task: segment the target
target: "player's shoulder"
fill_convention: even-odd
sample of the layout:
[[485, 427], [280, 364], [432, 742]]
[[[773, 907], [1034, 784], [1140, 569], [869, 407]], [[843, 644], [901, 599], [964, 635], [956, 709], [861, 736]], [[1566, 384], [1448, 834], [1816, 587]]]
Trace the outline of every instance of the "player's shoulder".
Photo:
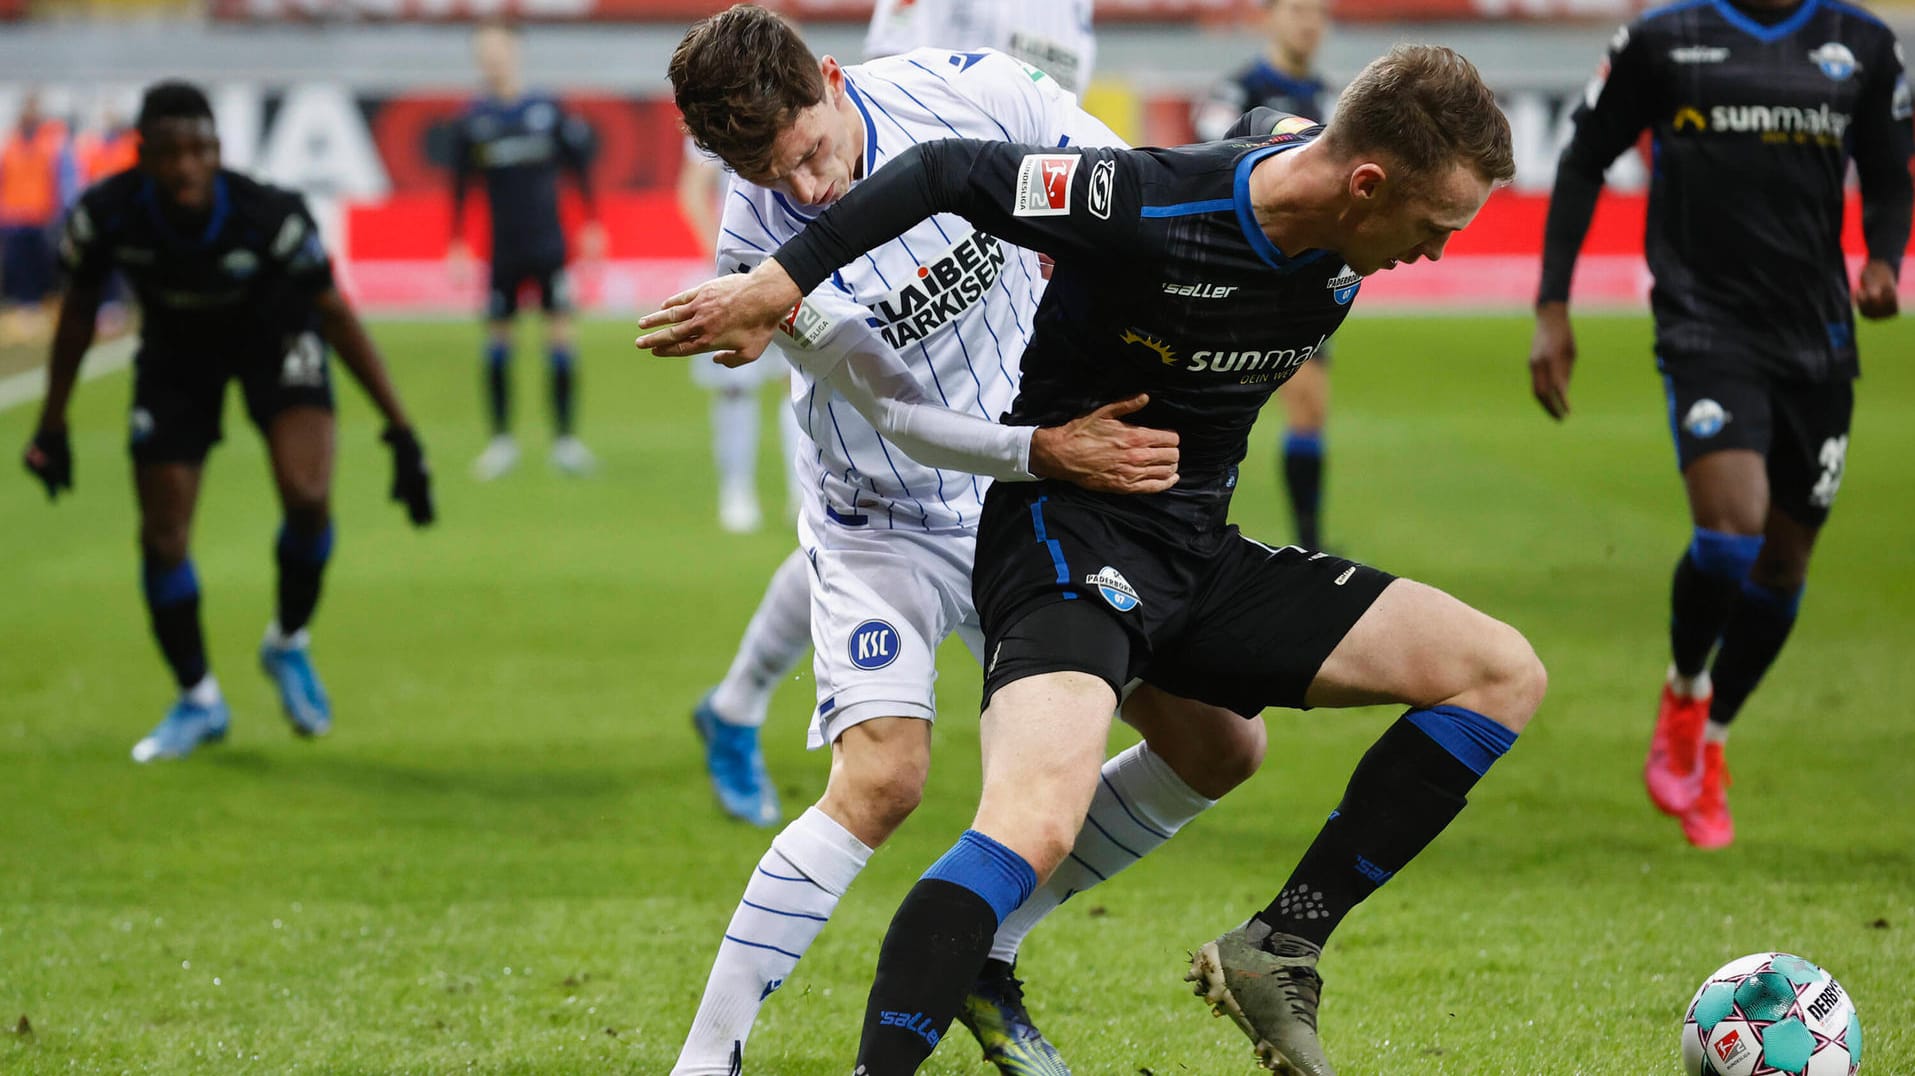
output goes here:
[[248, 236], [252, 242], [263, 243], [275, 258], [284, 259], [302, 247], [312, 237], [314, 226], [304, 195], [299, 192], [232, 171], [222, 170], [221, 177], [226, 184], [232, 212], [236, 221], [242, 225], [242, 234]]
[[1049, 79], [1042, 71], [994, 48], [959, 50], [936, 47], [921, 47], [899, 54], [869, 61], [859, 66], [863, 70], [899, 85], [918, 84], [944, 86], [960, 94], [992, 87], [1016, 87]]
[[109, 214], [117, 213], [132, 205], [137, 200], [147, 181], [146, 176], [135, 166], [105, 177], [88, 187], [81, 195], [77, 204], [84, 207], [98, 220]]

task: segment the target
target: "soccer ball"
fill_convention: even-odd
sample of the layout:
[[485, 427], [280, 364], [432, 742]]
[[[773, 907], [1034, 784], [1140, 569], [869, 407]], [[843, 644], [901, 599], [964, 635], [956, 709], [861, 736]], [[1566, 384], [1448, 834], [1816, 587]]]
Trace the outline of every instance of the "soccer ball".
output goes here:
[[1862, 1032], [1851, 997], [1826, 971], [1800, 957], [1770, 952], [1741, 957], [1713, 973], [1697, 992], [1688, 1009], [1682, 1031], [1683, 1072], [1691, 1076], [1855, 1076], [1862, 1058]]

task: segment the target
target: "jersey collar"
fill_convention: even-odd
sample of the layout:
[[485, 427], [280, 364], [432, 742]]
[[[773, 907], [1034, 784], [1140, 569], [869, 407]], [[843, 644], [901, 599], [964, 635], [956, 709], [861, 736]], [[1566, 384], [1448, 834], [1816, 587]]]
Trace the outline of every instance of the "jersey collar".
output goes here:
[[853, 178], [854, 183], [870, 175], [877, 166], [877, 157], [878, 149], [876, 128], [869, 110], [851, 77], [850, 72], [845, 70], [845, 84], [849, 95], [860, 113], [864, 126], [866, 137], [864, 154], [860, 164], [859, 176]]
[[1764, 25], [1736, 8], [1729, 0], [1712, 0], [1713, 5], [1724, 20], [1764, 44], [1771, 44], [1800, 30], [1814, 15], [1820, 6], [1820, 0], [1804, 0], [1798, 10], [1788, 18], [1773, 25]]
[[1280, 271], [1290, 271], [1329, 255], [1327, 250], [1308, 250], [1294, 257], [1285, 255], [1269, 238], [1257, 223], [1251, 204], [1249, 190], [1250, 175], [1256, 164], [1271, 156], [1309, 144], [1306, 140], [1299, 139], [1257, 149], [1246, 154], [1236, 163], [1233, 194], [1236, 212], [1244, 237], [1261, 261]]
[[190, 243], [175, 230], [160, 207], [156, 185], [150, 176], [144, 179], [138, 197], [146, 206], [150, 217], [159, 233], [171, 244], [178, 246], [187, 245], [203, 248], [210, 246], [221, 230], [230, 211], [230, 198], [224, 174], [216, 173], [213, 185], [213, 199], [207, 222], [200, 236]]

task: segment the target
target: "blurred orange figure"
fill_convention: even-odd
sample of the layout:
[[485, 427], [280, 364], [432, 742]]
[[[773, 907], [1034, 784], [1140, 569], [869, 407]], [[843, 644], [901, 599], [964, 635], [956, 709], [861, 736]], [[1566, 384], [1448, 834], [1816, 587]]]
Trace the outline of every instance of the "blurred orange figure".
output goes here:
[[55, 278], [51, 233], [61, 211], [77, 192], [78, 178], [65, 126], [42, 115], [37, 95], [30, 92], [24, 99], [15, 128], [0, 147], [0, 343], [37, 339], [45, 329], [44, 303], [53, 290]]

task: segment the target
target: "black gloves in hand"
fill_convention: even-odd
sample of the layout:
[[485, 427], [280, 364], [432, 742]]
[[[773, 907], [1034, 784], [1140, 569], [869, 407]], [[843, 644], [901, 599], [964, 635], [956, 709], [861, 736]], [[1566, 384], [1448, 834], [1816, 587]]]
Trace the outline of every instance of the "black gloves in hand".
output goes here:
[[394, 475], [389, 498], [405, 505], [410, 519], [415, 526], [424, 527], [435, 520], [429, 472], [420, 443], [411, 429], [403, 427], [388, 427], [381, 439], [390, 447], [393, 455]]

